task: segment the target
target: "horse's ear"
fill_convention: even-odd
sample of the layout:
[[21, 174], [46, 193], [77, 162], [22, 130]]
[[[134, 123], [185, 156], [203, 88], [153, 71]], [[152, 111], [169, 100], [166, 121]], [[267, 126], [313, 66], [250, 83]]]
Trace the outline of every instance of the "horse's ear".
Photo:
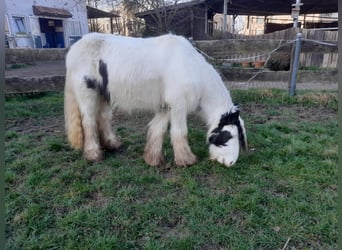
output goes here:
[[239, 115], [240, 111], [240, 107], [239, 104], [234, 104], [230, 110], [229, 114], [230, 113], [233, 114], [234, 113], [238, 113]]
[[234, 104], [234, 105], [230, 110], [228, 116], [228, 120], [230, 124], [236, 124], [234, 123], [238, 122], [239, 117], [240, 113], [240, 108], [238, 104]]

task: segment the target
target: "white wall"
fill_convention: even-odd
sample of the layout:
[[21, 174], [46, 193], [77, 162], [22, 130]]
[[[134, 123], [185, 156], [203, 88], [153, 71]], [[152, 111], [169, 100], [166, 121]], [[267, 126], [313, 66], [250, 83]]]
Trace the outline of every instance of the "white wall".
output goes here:
[[[15, 38], [18, 47], [33, 47], [33, 40], [32, 36], [40, 32], [39, 25], [38, 17], [34, 15], [32, 5], [39, 5], [47, 7], [67, 9], [73, 16], [70, 18], [61, 18], [45, 17], [47, 18], [63, 20], [63, 23], [65, 35], [65, 45], [68, 46], [69, 45], [68, 40], [69, 35], [75, 35], [70, 29], [72, 28], [76, 31], [76, 35], [81, 35], [88, 33], [87, 14], [86, 8], [84, 2], [79, 0], [5, 0], [6, 16], [6, 20], [8, 21], [9, 31], [10, 35]], [[14, 21], [13, 16], [23, 17], [27, 31], [27, 35], [19, 34], [19, 37], [15, 33], [15, 25]], [[42, 36], [43, 40], [45, 38]]]

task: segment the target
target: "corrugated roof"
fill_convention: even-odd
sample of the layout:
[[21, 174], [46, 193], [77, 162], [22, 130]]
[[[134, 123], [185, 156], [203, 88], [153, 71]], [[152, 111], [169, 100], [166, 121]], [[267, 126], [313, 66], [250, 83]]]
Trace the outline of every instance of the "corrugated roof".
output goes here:
[[[256, 15], [260, 16], [279, 15], [286, 15], [291, 14], [292, 9], [292, 5], [297, 1], [294, 0], [231, 0], [227, 8], [227, 13], [230, 15]], [[327, 13], [331, 13], [338, 12], [338, 0], [301, 0], [302, 5], [300, 8], [300, 14], [310, 14]], [[207, 0], [206, 2], [208, 6], [213, 9], [217, 13], [223, 13], [223, 0]]]
[[103, 18], [120, 17], [120, 15], [114, 13], [108, 12], [98, 9], [88, 6], [86, 6], [87, 10], [87, 13], [88, 19]]
[[72, 16], [72, 14], [67, 10], [59, 8], [46, 7], [46, 6], [33, 5], [32, 7], [33, 9], [33, 13], [37, 16], [57, 17], [62, 18], [71, 18]]
[[[296, 2], [295, 0], [228, 0], [227, 13], [229, 15], [251, 15], [260, 16], [283, 15], [287, 15], [291, 14], [292, 8], [292, 4]], [[300, 8], [300, 14], [307, 14], [330, 13], [338, 12], [338, 0], [301, 0], [302, 5]], [[223, 0], [196, 0], [193, 1], [167, 6], [166, 9], [182, 8], [186, 8], [197, 5], [204, 4], [210, 9], [217, 13], [223, 13]], [[154, 9], [152, 10], [136, 13], [136, 16], [142, 18], [153, 13], [159, 9]], [[159, 8], [161, 9], [166, 10], [163, 8]]]

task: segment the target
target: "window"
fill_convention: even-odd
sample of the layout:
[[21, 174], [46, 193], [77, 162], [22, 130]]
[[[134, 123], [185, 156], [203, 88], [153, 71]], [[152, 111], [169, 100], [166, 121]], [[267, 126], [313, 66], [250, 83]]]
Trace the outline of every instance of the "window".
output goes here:
[[15, 16], [13, 17], [14, 23], [14, 29], [15, 33], [27, 33], [27, 31], [25, 23], [24, 17], [19, 17]]
[[48, 26], [50, 27], [54, 27], [55, 25], [55, 24], [54, 20], [48, 20]]
[[9, 34], [10, 33], [9, 28], [8, 22], [7, 15], [5, 15], [5, 34]]

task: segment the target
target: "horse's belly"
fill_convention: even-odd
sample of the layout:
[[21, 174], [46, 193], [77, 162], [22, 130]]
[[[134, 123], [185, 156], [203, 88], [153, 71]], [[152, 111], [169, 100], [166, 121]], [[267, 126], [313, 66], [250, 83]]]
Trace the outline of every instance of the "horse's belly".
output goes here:
[[130, 112], [135, 110], [156, 111], [160, 110], [164, 103], [164, 98], [163, 89], [160, 82], [156, 81], [148, 81], [150, 82], [121, 83], [117, 83], [110, 89], [112, 106], [113, 106], [124, 111]]

